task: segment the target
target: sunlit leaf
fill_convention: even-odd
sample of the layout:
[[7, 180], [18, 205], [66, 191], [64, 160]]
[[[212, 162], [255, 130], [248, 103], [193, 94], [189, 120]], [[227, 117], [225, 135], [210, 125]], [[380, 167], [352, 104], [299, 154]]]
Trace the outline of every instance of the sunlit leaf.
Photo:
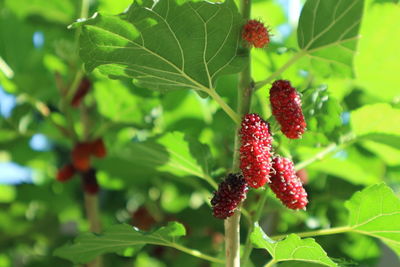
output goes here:
[[357, 84], [367, 92], [377, 98], [384, 100], [391, 100], [396, 97], [400, 96], [398, 86], [400, 83], [400, 77], [397, 72], [400, 59], [400, 54], [398, 51], [400, 40], [400, 34], [393, 34], [400, 32], [400, 24], [394, 22], [400, 15], [400, 6], [393, 3], [387, 4], [376, 4], [371, 7], [366, 14], [365, 18], [362, 25], [361, 32], [362, 37], [360, 41], [357, 55], [355, 57], [355, 68], [357, 79]]
[[256, 225], [252, 234], [251, 235], [251, 240], [254, 246], [253, 247], [266, 249], [270, 254], [275, 262], [292, 261], [303, 261], [311, 263], [315, 263], [327, 266], [337, 266], [327, 255], [325, 251], [321, 247], [314, 239], [310, 238], [302, 239], [298, 236], [294, 234], [287, 236], [284, 240], [280, 241], [274, 241], [269, 238], [263, 231], [260, 226]]
[[345, 75], [352, 74], [352, 67], [353, 57], [356, 50], [359, 29], [363, 11], [363, 0], [345, 1], [347, 0], [308, 0], [304, 6], [300, 18], [297, 32], [298, 44], [301, 49], [305, 51], [311, 62], [315, 66], [314, 70], [322, 73], [326, 75], [335, 73]]
[[353, 131], [357, 136], [361, 136], [371, 134], [400, 135], [400, 110], [392, 107], [388, 104], [384, 103], [378, 103], [380, 104], [366, 105], [352, 112], [351, 113], [351, 124]]
[[381, 240], [396, 251], [400, 256], [400, 200], [386, 184], [380, 184], [371, 186], [353, 195], [353, 196], [346, 204], [346, 205], [350, 212], [349, 223], [352, 229], [352, 231], [374, 237]]

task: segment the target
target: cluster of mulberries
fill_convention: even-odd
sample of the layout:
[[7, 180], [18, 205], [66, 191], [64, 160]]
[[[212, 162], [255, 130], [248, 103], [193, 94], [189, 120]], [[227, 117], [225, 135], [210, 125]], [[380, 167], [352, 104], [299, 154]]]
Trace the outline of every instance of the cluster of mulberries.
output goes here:
[[91, 168], [91, 162], [90, 157], [93, 156], [100, 158], [105, 157], [107, 153], [105, 145], [102, 139], [99, 138], [93, 141], [81, 142], [76, 144], [73, 149], [71, 153], [71, 158], [72, 163], [68, 163], [58, 170], [57, 174], [56, 179], [61, 182], [65, 182], [73, 178], [74, 174], [80, 174], [82, 178], [82, 184], [85, 191], [92, 194], [96, 194], [99, 189], [97, 182], [95, 169]]
[[[238, 174], [231, 174], [220, 184], [211, 201], [214, 216], [221, 219], [225, 219], [233, 215], [240, 202], [245, 198], [248, 190], [248, 186], [255, 188], [263, 187], [268, 182], [271, 189], [286, 207], [297, 210], [304, 209], [308, 203], [307, 194], [300, 179], [295, 172], [293, 162], [289, 159], [277, 156], [272, 158], [272, 136], [269, 124], [265, 121], [257, 114], [246, 114], [243, 118], [239, 134], [241, 138], [240, 157], [240, 166], [243, 176]], [[273, 84], [270, 90], [270, 101], [273, 114], [280, 125], [282, 131], [288, 138], [295, 139], [300, 138], [305, 131], [306, 124], [302, 110], [300, 96], [296, 89], [292, 87], [289, 81], [281, 80], [277, 80]], [[250, 45], [258, 48], [265, 47], [269, 42], [269, 33], [267, 28], [260, 22], [256, 20], [249, 20], [243, 28], [242, 37]]]
[[304, 132], [306, 128], [306, 124], [302, 110], [301, 104], [301, 100], [299, 94], [296, 89], [292, 87], [289, 81], [283, 80], [276, 80], [273, 84], [270, 90], [270, 101], [273, 114], [281, 126], [281, 130], [288, 138], [295, 139], [300, 138]]
[[211, 199], [211, 203], [213, 210], [213, 215], [217, 218], [221, 219], [225, 219], [233, 215], [240, 202], [246, 198], [246, 194], [248, 190], [248, 187], [246, 182], [242, 175], [238, 174], [229, 174], [227, 178], [219, 184], [218, 189], [214, 194], [213, 198]]
[[269, 43], [270, 41], [269, 32], [262, 22], [255, 20], [250, 20], [244, 25], [242, 33], [242, 38], [250, 45], [248, 46], [253, 46], [257, 48], [261, 48], [266, 47]]
[[90, 157], [93, 156], [100, 158], [102, 158], [106, 156], [106, 149], [103, 140], [100, 138], [97, 139], [93, 141], [77, 143], [74, 147], [71, 154], [73, 164], [76, 169], [81, 171], [85, 171], [89, 170], [91, 164], [90, 163]]
[[307, 194], [303, 186], [301, 181], [295, 172], [293, 164], [291, 160], [283, 157], [275, 157], [272, 162], [271, 180], [270, 187], [272, 190], [281, 201], [284, 205], [291, 209], [305, 209], [308, 202], [307, 198]]
[[258, 114], [246, 114], [242, 121], [240, 133], [241, 137], [240, 158], [240, 167], [244, 176], [250, 187], [257, 188], [264, 186], [269, 180], [269, 176], [271, 161], [272, 138], [270, 130], [269, 124], [262, 119]]

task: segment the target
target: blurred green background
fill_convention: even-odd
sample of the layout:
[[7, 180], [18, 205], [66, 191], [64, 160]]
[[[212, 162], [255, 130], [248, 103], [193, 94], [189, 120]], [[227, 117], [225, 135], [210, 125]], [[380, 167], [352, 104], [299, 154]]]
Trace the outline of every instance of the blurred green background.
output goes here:
[[[63, 184], [55, 180], [57, 169], [69, 161], [69, 152], [73, 145], [53, 124], [66, 125], [72, 120], [78, 134], [82, 134], [80, 110], [70, 109], [67, 118], [61, 106], [60, 84], [70, 85], [82, 65], [77, 52], [77, 32], [66, 27], [80, 17], [80, 0], [0, 0], [0, 266], [71, 266], [70, 262], [51, 255], [54, 250], [88, 229], [82, 204], [83, 198], [79, 178]], [[84, 100], [89, 108], [93, 133], [104, 137], [109, 156], [94, 162], [102, 190], [99, 194], [103, 227], [124, 222], [147, 231], [163, 225], [170, 221], [180, 221], [186, 228], [185, 245], [213, 255], [223, 253], [223, 222], [212, 217], [209, 201], [213, 188], [196, 174], [206, 172], [218, 183], [230, 167], [233, 150], [234, 124], [213, 100], [201, 98], [191, 90], [174, 91], [167, 94], [135, 87], [130, 80], [112, 80], [95, 71], [87, 75], [93, 84], [92, 91]], [[303, 106], [309, 130], [301, 140], [287, 140], [277, 133], [275, 137], [281, 153], [292, 156], [295, 162], [307, 160], [331, 144], [343, 143], [322, 160], [307, 166], [300, 175], [310, 196], [307, 212], [295, 212], [285, 209], [270, 193], [261, 222], [271, 235], [344, 225], [347, 221], [347, 212], [343, 205], [356, 191], [374, 183], [385, 182], [399, 195], [400, 189], [400, 63], [400, 8], [398, 1], [368, 0], [365, 4], [353, 70], [335, 73], [321, 61], [305, 58], [286, 71], [284, 76], [303, 94]], [[253, 50], [253, 77], [256, 81], [264, 79], [287, 61], [297, 48], [296, 27], [303, 0], [256, 0], [253, 4], [253, 17], [260, 19], [270, 26], [273, 36], [270, 48]], [[372, 266], [399, 266], [398, 257], [378, 240], [359, 235], [344, 234], [316, 238], [330, 256], [349, 265]], [[105, 257], [105, 266], [210, 266], [203, 261], [170, 248], [158, 246], [147, 246], [132, 257], [111, 254]], [[90, 0], [90, 13], [118, 14], [129, 6], [131, 0]], [[218, 80], [217, 89], [232, 108], [236, 106], [237, 75], [227, 75]], [[268, 118], [271, 114], [268, 104], [268, 85], [257, 91], [253, 100], [253, 110]], [[263, 191], [251, 191], [244, 207], [251, 211]], [[265, 251], [255, 250], [251, 258], [255, 267], [266, 262]], [[290, 262], [286, 266], [298, 266]], [[247, 228], [245, 220], [241, 227]]]

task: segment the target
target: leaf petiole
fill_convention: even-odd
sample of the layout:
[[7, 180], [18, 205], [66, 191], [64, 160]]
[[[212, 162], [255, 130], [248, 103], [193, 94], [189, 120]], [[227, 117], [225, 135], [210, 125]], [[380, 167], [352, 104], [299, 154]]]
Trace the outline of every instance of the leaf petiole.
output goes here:
[[204, 91], [210, 95], [220, 106], [227, 114], [236, 124], [240, 124], [241, 120], [239, 116], [221, 97], [214, 89], [203, 89], [203, 91]]
[[255, 83], [255, 90], [257, 90], [270, 83], [276, 78], [281, 75], [281, 74], [298, 60], [308, 53], [307, 52], [303, 50], [298, 52], [290, 59], [280, 68], [273, 73], [266, 79]]

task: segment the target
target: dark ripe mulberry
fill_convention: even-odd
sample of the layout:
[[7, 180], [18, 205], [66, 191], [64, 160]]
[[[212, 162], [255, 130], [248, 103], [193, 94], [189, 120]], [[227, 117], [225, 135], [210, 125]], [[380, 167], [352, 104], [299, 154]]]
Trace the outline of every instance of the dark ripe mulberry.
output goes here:
[[71, 164], [67, 164], [58, 170], [56, 179], [61, 182], [64, 182], [71, 179], [74, 175], [76, 171], [73, 165]]
[[270, 35], [268, 30], [264, 25], [263, 23], [257, 20], [250, 20], [244, 25], [242, 33], [242, 38], [250, 45], [248, 46], [253, 46], [257, 48], [261, 48], [265, 47], [269, 44], [270, 40]]
[[284, 205], [291, 209], [304, 209], [308, 203], [307, 194], [300, 180], [297, 176], [295, 172], [293, 162], [289, 159], [282, 157], [275, 157], [272, 162], [271, 179], [270, 187], [275, 194], [281, 201]]
[[91, 152], [95, 157], [102, 158], [106, 156], [107, 152], [105, 145], [102, 138], [99, 138], [95, 140], [91, 143]]
[[248, 190], [247, 183], [241, 174], [229, 174], [227, 178], [219, 184], [218, 189], [214, 194], [213, 198], [211, 199], [211, 203], [213, 210], [213, 215], [217, 218], [221, 219], [225, 219], [233, 215], [240, 202], [246, 198], [246, 194]]
[[246, 114], [242, 121], [240, 133], [241, 137], [240, 158], [240, 167], [244, 177], [249, 185], [254, 188], [258, 188], [264, 186], [269, 180], [269, 176], [271, 164], [272, 136], [271, 136], [269, 124], [262, 119], [258, 114]]
[[289, 81], [283, 80], [276, 80], [273, 84], [270, 90], [270, 100], [272, 112], [276, 119], [279, 123], [281, 127], [281, 131], [290, 139], [296, 139], [300, 138], [306, 129], [306, 124], [302, 110], [300, 96], [296, 89], [292, 87]]
[[90, 156], [92, 153], [92, 146], [90, 143], [86, 142], [81, 142], [83, 143], [77, 143], [74, 147], [71, 153], [72, 162], [74, 167], [78, 170], [81, 171], [87, 171], [90, 167]]
[[100, 188], [99, 187], [97, 180], [96, 174], [96, 170], [92, 168], [82, 174], [82, 182], [83, 188], [85, 192], [94, 195], [92, 194], [97, 194]]

